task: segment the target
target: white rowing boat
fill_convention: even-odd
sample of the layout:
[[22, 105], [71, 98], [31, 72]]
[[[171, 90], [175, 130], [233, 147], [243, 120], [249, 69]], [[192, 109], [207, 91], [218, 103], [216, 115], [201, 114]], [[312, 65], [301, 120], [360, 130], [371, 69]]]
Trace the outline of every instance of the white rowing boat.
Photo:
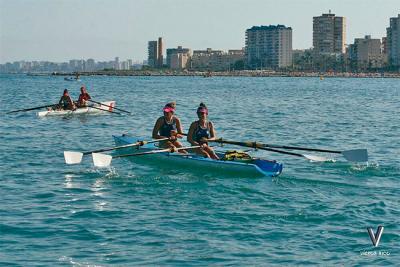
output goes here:
[[79, 81], [77, 82], [82, 81], [78, 78], [70, 77], [65, 77], [64, 80], [67, 81]]
[[102, 104], [95, 104], [87, 107], [79, 108], [75, 109], [77, 110], [55, 110], [51, 109], [46, 111], [42, 111], [37, 113], [39, 117], [50, 116], [67, 116], [76, 115], [93, 114], [97, 114], [113, 112], [115, 105], [116, 101], [105, 101], [100, 103]]

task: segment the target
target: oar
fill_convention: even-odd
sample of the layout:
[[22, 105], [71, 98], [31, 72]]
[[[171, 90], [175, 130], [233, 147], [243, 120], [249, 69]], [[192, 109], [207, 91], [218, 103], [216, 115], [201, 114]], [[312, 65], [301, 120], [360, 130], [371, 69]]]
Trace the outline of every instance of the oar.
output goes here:
[[[218, 139], [214, 142], [233, 144], [267, 150], [267, 147], [270, 151], [274, 151], [278, 153], [288, 154], [289, 153], [305, 156], [310, 159], [318, 161], [318, 157], [312, 155], [306, 155], [282, 151], [278, 152], [276, 149], [272, 150], [274, 148], [290, 149], [297, 150], [302, 150], [320, 152], [342, 154], [346, 160], [353, 162], [368, 162], [368, 154], [367, 149], [359, 149], [340, 151], [335, 150], [319, 149], [299, 147], [289, 146], [282, 146], [265, 144], [254, 142], [241, 142], [229, 141], [221, 139]], [[319, 157], [319, 158], [323, 159], [323, 157]]]
[[107, 105], [103, 103], [99, 102], [89, 99], [88, 101], [101, 105], [114, 109], [130, 114], [131, 114], [131, 112], [115, 107]]
[[324, 157], [312, 155], [296, 153], [285, 151], [269, 148], [263, 146], [258, 143], [254, 142], [242, 142], [234, 141], [224, 140], [221, 138], [214, 140], [210, 140], [210, 142], [215, 142], [220, 143], [229, 144], [247, 147], [256, 148], [262, 150], [270, 151], [299, 157], [303, 157], [309, 160], [314, 161], [321, 161], [319, 162], [329, 161], [330, 159]]
[[170, 152], [174, 152], [187, 149], [199, 148], [201, 146], [189, 146], [191, 147], [187, 147], [175, 148], [174, 150], [171, 148], [164, 149], [158, 150], [154, 150], [138, 153], [131, 154], [117, 155], [113, 156], [99, 153], [93, 153], [92, 155], [94, 166], [102, 168], [103, 167], [107, 167], [110, 165], [113, 158], [118, 158], [136, 156], [147, 155], [161, 153]]
[[113, 111], [112, 111], [105, 109], [100, 108], [92, 106], [88, 106], [89, 108], [93, 108], [99, 110], [108, 112], [116, 114], [121, 115], [121, 113]]
[[338, 154], [342, 154], [345, 159], [349, 161], [356, 162], [367, 162], [368, 160], [368, 154], [367, 149], [357, 149], [340, 151], [336, 150], [321, 149], [315, 148], [310, 148], [291, 146], [284, 146], [267, 144], [257, 143], [257, 145], [260, 145], [264, 147], [271, 148], [278, 148], [292, 150], [312, 151], [316, 152], [320, 152]]
[[119, 146], [108, 148], [99, 149], [91, 151], [83, 152], [68, 151], [64, 151], [64, 156], [66, 164], [79, 164], [82, 160], [83, 155], [88, 155], [94, 153], [104, 152], [119, 149], [138, 146], [136, 147], [142, 146], [146, 144], [158, 142], [168, 140], [168, 138], [163, 138], [161, 139], [154, 140], [148, 141], [139, 141], [133, 144], [130, 144]]
[[56, 105], [58, 104], [50, 104], [52, 105], [48, 105], [36, 107], [24, 109], [17, 110], [8, 112], [6, 114], [16, 113], [17, 112], [28, 111], [44, 108], [51, 107]]

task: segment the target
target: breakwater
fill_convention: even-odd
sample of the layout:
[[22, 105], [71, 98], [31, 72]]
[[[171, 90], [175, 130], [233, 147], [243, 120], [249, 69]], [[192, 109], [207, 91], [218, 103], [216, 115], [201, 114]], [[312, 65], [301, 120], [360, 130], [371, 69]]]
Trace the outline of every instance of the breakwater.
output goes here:
[[[356, 73], [350, 72], [309, 72], [287, 71], [278, 71], [256, 70], [230, 71], [209, 72], [203, 71], [183, 71], [161, 70], [153, 70], [149, 71], [137, 70], [130, 70], [128, 71], [118, 70], [79, 72], [79, 76], [196, 76], [208, 78], [211, 77], [300, 77], [339, 78], [400, 78], [400, 72], [360, 72]], [[37, 76], [45, 75], [68, 76], [76, 76], [76, 72], [73, 73], [28, 73], [28, 75]]]

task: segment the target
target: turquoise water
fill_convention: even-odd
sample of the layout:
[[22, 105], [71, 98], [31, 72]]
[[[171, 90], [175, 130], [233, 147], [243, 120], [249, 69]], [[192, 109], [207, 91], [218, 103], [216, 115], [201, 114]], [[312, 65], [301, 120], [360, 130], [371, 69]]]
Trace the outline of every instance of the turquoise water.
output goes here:
[[[0, 80], [1, 109], [0, 124], [1, 136], [0, 191], [0, 265], [45, 266], [63, 265], [67, 266], [198, 265], [314, 265], [331, 266], [400, 265], [400, 188], [399, 184], [400, 168], [399, 130], [400, 124], [400, 81], [395, 79], [326, 79], [322, 81], [316, 78], [166, 77], [82, 77], [82, 82], [69, 82], [60, 77], [32, 77], [21, 75], [1, 75]], [[195, 110], [201, 100], [208, 105], [218, 136], [236, 140], [255, 140], [267, 143], [336, 149], [367, 148], [371, 157], [368, 166], [351, 164], [338, 157], [336, 162], [314, 163], [300, 158], [258, 150], [254, 154], [285, 163], [283, 173], [277, 178], [238, 178], [233, 176], [168, 168], [158, 169], [153, 166], [139, 165], [123, 159], [115, 159], [110, 169], [95, 169], [88, 157], [79, 165], [65, 165], [63, 157], [63, 150], [82, 151], [113, 146], [112, 135], [125, 133], [135, 136], [149, 137], [156, 118], [161, 115], [163, 104], [173, 100], [177, 101], [177, 113], [186, 129], [196, 117]], [[95, 100], [116, 100], [119, 107], [133, 111], [133, 116], [104, 115], [94, 116], [38, 118], [35, 111], [4, 116], [4, 111], [55, 103], [65, 87], [77, 98], [80, 84], [85, 84]], [[365, 228], [372, 227], [375, 232], [378, 225], [385, 226], [379, 246], [375, 249]]]

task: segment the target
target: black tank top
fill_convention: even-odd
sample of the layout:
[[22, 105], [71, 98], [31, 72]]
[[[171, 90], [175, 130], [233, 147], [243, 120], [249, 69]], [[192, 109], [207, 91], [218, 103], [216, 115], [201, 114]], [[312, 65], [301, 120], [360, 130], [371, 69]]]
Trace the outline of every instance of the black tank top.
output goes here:
[[195, 142], [201, 142], [199, 141], [203, 138], [210, 138], [210, 126], [211, 122], [207, 122], [207, 126], [206, 128], [202, 128], [199, 121], [197, 121], [197, 126], [193, 134], [193, 140], [197, 141]]
[[164, 116], [163, 118], [163, 123], [159, 131], [160, 135], [163, 136], [167, 137], [171, 137], [171, 132], [172, 130], [177, 131], [176, 122], [176, 118], [174, 117], [172, 118], [172, 122], [168, 123], [165, 118]]

